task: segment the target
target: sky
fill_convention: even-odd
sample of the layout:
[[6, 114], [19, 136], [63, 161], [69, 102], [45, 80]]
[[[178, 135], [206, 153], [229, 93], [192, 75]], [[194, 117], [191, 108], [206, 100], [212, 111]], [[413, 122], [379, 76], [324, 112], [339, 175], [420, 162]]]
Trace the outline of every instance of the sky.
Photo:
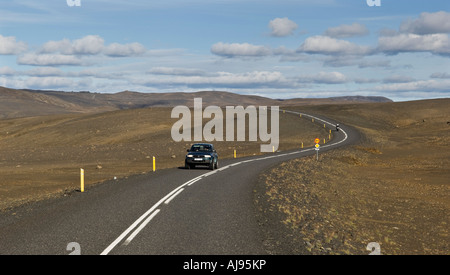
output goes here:
[[142, 92], [192, 92], [210, 90], [235, 92], [240, 94], [257, 95], [278, 99], [347, 96], [384, 96], [396, 101], [401, 101], [450, 97], [450, 0], [379, 0], [379, 5], [369, 5], [372, 0], [160, 0], [1, 0], [0, 9], [0, 86], [11, 88], [115, 93], [127, 90]]

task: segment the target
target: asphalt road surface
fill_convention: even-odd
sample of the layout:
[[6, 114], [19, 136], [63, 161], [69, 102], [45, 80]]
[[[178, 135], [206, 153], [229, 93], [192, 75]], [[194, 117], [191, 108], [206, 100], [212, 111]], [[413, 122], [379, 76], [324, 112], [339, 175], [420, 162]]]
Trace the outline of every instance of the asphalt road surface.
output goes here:
[[[94, 255], [134, 255], [138, 254], [153, 255], [264, 255], [263, 238], [258, 225], [253, 199], [253, 191], [259, 174], [275, 165], [292, 159], [315, 154], [314, 147], [300, 150], [267, 154], [263, 156], [226, 160], [220, 160], [219, 169], [213, 171], [202, 169], [185, 170], [180, 168], [161, 170], [151, 174], [133, 176], [126, 179], [106, 182], [88, 188], [85, 193], [74, 192], [69, 196], [26, 205], [0, 214], [0, 254], [41, 255], [67, 255], [71, 254]], [[336, 132], [333, 140], [325, 145], [321, 145], [322, 152], [359, 141], [359, 135], [356, 130], [341, 124], [342, 131]], [[334, 128], [336, 122], [326, 118], [314, 116], [317, 121]]]

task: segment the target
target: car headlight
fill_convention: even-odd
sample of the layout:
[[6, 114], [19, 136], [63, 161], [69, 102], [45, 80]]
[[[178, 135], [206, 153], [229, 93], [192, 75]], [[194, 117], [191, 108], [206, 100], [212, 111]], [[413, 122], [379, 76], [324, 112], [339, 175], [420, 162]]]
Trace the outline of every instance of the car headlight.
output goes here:
[[210, 155], [206, 155], [203, 157], [207, 158], [211, 158], [211, 156]]
[[189, 154], [188, 153], [187, 157], [190, 158], [195, 157], [193, 155]]

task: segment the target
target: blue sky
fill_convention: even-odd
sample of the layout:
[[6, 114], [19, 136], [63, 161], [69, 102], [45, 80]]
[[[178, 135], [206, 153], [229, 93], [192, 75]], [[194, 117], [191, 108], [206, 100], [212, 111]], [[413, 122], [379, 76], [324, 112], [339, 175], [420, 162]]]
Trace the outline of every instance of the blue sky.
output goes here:
[[398, 101], [450, 97], [450, 2], [439, 0], [422, 1], [381, 0], [381, 6], [370, 7], [365, 0], [192, 0], [145, 1], [141, 0], [80, 0], [81, 6], [69, 6], [66, 0], [12, 0], [0, 5], [0, 87], [102, 92], [113, 93], [128, 90], [143, 92], [192, 92], [202, 90], [219, 90], [277, 98], [345, 96], [350, 95], [381, 95]]

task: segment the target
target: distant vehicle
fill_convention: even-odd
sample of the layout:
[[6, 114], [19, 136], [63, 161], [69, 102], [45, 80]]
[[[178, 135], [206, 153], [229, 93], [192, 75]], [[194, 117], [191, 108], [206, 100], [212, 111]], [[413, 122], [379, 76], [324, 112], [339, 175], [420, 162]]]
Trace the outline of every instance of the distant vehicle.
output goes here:
[[218, 155], [212, 144], [202, 143], [194, 144], [191, 148], [187, 150], [188, 154], [186, 155], [185, 162], [185, 168], [188, 169], [194, 168], [198, 165], [207, 166], [211, 170], [218, 169]]
[[339, 132], [340, 126], [338, 123], [336, 126], [336, 131]]

